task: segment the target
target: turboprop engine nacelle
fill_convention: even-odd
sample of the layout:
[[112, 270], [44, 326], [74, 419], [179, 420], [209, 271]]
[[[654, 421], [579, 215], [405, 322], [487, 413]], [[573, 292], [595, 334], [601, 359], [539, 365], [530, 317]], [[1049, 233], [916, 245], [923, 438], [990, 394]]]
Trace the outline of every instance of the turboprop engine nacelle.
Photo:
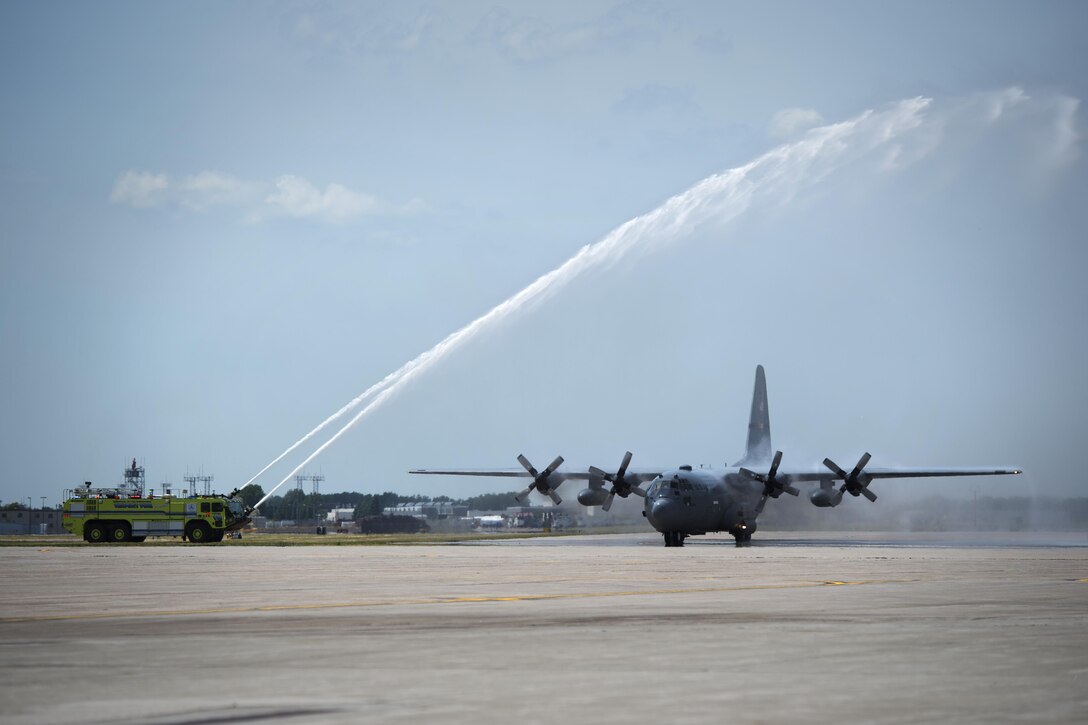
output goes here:
[[608, 497], [608, 492], [602, 488], [591, 488], [582, 489], [577, 495], [577, 499], [580, 504], [586, 506], [602, 506]]
[[832, 488], [821, 488], [812, 492], [810, 496], [810, 500], [812, 504], [818, 507], [834, 507], [839, 502], [836, 498], [836, 491]]

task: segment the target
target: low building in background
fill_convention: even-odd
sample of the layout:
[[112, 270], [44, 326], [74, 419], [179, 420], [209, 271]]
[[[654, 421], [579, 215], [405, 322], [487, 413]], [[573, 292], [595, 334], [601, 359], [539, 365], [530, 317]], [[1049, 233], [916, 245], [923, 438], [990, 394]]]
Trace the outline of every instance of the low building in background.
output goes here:
[[381, 513], [386, 516], [412, 516], [418, 518], [437, 520], [452, 518], [461, 518], [468, 515], [468, 506], [442, 501], [425, 501], [423, 502], [406, 503], [384, 508]]
[[62, 512], [54, 509], [5, 509], [0, 511], [0, 535], [46, 535], [66, 533], [61, 525]]

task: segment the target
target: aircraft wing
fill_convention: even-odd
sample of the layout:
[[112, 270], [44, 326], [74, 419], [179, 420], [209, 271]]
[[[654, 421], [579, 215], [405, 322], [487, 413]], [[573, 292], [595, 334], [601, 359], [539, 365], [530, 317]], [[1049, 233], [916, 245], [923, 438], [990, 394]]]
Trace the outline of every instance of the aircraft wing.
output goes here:
[[[864, 473], [871, 479], [979, 476], [1016, 475], [1021, 473], [1021, 469], [988, 467], [953, 467], [939, 468], [917, 467], [864, 467]], [[794, 483], [845, 480], [849, 475], [842, 471], [833, 471], [829, 469], [822, 469], [791, 470], [783, 468], [778, 471], [777, 478], [783, 482]]]
[[531, 483], [515, 497], [523, 502], [532, 490], [549, 497], [557, 506], [562, 500], [555, 490], [566, 480], [586, 480], [596, 495], [604, 496], [604, 485], [606, 481], [613, 483], [607, 499], [602, 499], [604, 509], [608, 510], [616, 493], [623, 496], [633, 493], [645, 496], [638, 484], [657, 477], [661, 470], [628, 470], [632, 454], [627, 452], [620, 467], [615, 474], [592, 467], [584, 471], [556, 471], [565, 460], [560, 456], [541, 472], [536, 469], [522, 454], [517, 457], [524, 470], [510, 469], [461, 469], [433, 470], [419, 469], [408, 471], [412, 474], [531, 478]]
[[1016, 475], [1021, 473], [1021, 469], [1005, 468], [980, 467], [926, 468], [878, 468], [866, 468], [865, 472], [872, 478], [910, 478], [933, 477], [982, 476], [1003, 475]]
[[[509, 469], [456, 469], [444, 470], [416, 469], [408, 471], [409, 474], [430, 475], [496, 477], [515, 477], [530, 478], [534, 477], [527, 470]], [[585, 471], [575, 471], [555, 472], [549, 475], [549, 479], [556, 482], [560, 482], [568, 480], [586, 480], [599, 479], [600, 477], [587, 470]], [[626, 472], [628, 478], [634, 478], [641, 482], [650, 481], [657, 477], [665, 469], [631, 469]]]
[[[844, 493], [849, 493], [854, 496], [862, 495], [875, 502], [878, 496], [867, 488], [875, 479], [1011, 475], [1022, 473], [1019, 469], [994, 467], [965, 467], [943, 468], [904, 467], [866, 468], [871, 456], [866, 452], [849, 473], [828, 458], [823, 461], [824, 470], [813, 469], [802, 471], [777, 468], [781, 458], [781, 452], [777, 452], [769, 470], [766, 474], [741, 468], [741, 473], [749, 478], [764, 482], [765, 492], [759, 508], [769, 495], [777, 497], [776, 493], [787, 492], [797, 496], [797, 490], [791, 484], [803, 482], [820, 482], [820, 491], [813, 493], [812, 502], [818, 506], [835, 506], [841, 501]], [[840, 480], [844, 483], [836, 492], [833, 485]]]
[[414, 469], [407, 472], [410, 474], [433, 475], [460, 476], [480, 476], [503, 477], [528, 477], [531, 475], [527, 471], [523, 470], [509, 469], [467, 469], [445, 470]]
[[[1021, 469], [993, 467], [864, 467], [864, 473], [872, 479], [1013, 475], [1020, 474]], [[831, 482], [845, 479], [849, 474], [824, 468], [791, 469], [784, 467], [777, 471], [777, 479], [787, 483], [818, 482]], [[501, 469], [418, 469], [410, 470], [409, 474], [456, 476], [533, 478], [527, 470], [511, 468]], [[549, 475], [549, 479], [557, 483], [568, 480], [591, 480], [601, 478], [587, 470], [555, 471]], [[665, 469], [640, 469], [628, 469], [626, 475], [641, 483], [653, 480]]]

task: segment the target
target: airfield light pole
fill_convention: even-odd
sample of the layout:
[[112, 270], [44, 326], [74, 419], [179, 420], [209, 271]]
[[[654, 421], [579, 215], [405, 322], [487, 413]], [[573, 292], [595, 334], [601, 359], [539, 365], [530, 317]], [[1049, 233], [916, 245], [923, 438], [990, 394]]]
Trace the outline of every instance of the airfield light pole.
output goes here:
[[[322, 474], [312, 475], [301, 474], [296, 476], [296, 489], [301, 493], [303, 490], [303, 483], [309, 480], [312, 484], [311, 500], [313, 517], [316, 523], [318, 516], [318, 498], [321, 482], [326, 479]], [[299, 496], [296, 502], [296, 521], [298, 518], [297, 508], [303, 496]]]
[[300, 516], [300, 507], [303, 496], [303, 483], [306, 479], [306, 476], [299, 474], [301, 475], [296, 475], [296, 489], [300, 494], [296, 496], [294, 512], [295, 524], [297, 527]]
[[190, 484], [190, 488], [193, 496], [198, 495], [197, 483], [202, 484], [203, 491], [203, 495], [208, 496], [211, 491], [211, 483], [214, 479], [213, 475], [205, 475], [201, 466], [201, 474], [193, 475], [187, 475], [183, 477], [186, 482]]
[[320, 475], [311, 475], [309, 478], [312, 483], [313, 514], [315, 520], [315, 524], [319, 522], [318, 511], [318, 501], [320, 482], [324, 480], [325, 476], [318, 474]]
[[45, 496], [40, 496], [41, 501], [42, 523], [46, 523], [45, 521], [45, 517], [44, 513], [45, 509], [45, 504], [47, 497]]
[[31, 535], [32, 502], [32, 498], [28, 496], [28, 502], [27, 521], [28, 529], [27, 533]]

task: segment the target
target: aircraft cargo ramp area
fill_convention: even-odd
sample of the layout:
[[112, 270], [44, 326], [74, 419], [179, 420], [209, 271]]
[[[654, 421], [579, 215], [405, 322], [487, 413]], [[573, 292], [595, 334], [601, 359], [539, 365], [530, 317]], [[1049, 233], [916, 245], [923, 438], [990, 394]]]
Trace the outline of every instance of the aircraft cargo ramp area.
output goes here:
[[684, 548], [664, 548], [656, 534], [520, 540], [490, 545], [342, 547], [137, 546], [7, 547], [0, 550], [4, 583], [0, 606], [0, 722], [109, 723], [482, 722], [1075, 722], [1088, 710], [1088, 542], [1084, 533], [1047, 535], [765, 534], [750, 548], [736, 549], [728, 536], [692, 539]]

